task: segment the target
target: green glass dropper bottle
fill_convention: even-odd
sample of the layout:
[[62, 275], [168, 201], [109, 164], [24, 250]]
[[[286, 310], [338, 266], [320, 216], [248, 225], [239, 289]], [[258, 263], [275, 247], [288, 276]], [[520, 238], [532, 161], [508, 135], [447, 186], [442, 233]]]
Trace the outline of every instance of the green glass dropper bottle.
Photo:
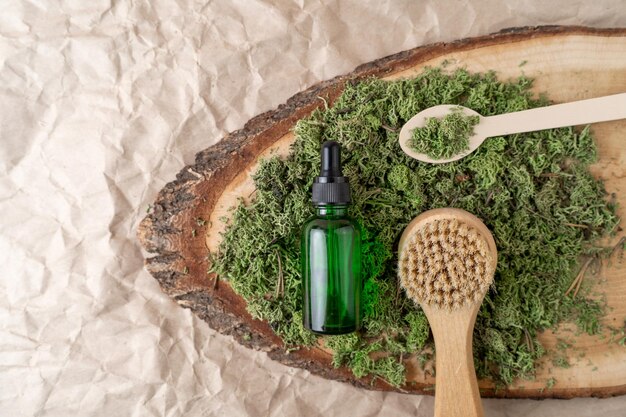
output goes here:
[[321, 155], [321, 172], [314, 182], [312, 190], [312, 200], [317, 213], [303, 225], [301, 244], [301, 263], [303, 294], [303, 317], [304, 327], [315, 333], [330, 335], [350, 333], [359, 329], [361, 325], [361, 293], [362, 289], [361, 266], [361, 244], [359, 226], [347, 214], [347, 206], [350, 202], [350, 187], [347, 179], [342, 173], [340, 155], [340, 145], [332, 140], [322, 144]]

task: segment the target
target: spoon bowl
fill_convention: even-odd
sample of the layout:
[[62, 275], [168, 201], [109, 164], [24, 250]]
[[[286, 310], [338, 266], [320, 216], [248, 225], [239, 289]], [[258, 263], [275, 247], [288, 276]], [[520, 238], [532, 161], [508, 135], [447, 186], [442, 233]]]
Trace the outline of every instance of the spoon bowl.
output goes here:
[[[407, 121], [402, 128], [399, 135], [399, 143], [404, 152], [413, 158], [426, 163], [438, 164], [456, 161], [472, 153], [489, 137], [500, 136], [570, 126], [622, 119], [626, 118], [626, 92], [613, 95], [542, 107], [528, 110], [485, 117], [473, 110], [462, 106], [445, 104], [428, 108], [420, 112]], [[409, 143], [414, 129], [424, 127], [428, 118], [441, 118], [449, 114], [453, 109], [461, 111], [465, 116], [479, 116], [479, 123], [474, 126], [474, 133], [469, 139], [469, 149], [447, 159], [434, 159], [425, 154], [416, 152], [410, 148]]]
[[[415, 159], [425, 162], [436, 164], [451, 162], [461, 159], [476, 150], [487, 137], [478, 133], [483, 122], [484, 117], [475, 111], [466, 107], [455, 105], [449, 105], [445, 104], [428, 108], [420, 112], [411, 118], [402, 128], [399, 134], [399, 142], [401, 147], [405, 153]], [[452, 157], [445, 159], [434, 159], [423, 153], [416, 152], [410, 147], [409, 143], [414, 129], [424, 127], [428, 119], [433, 118], [443, 118], [454, 110], [458, 110], [466, 116], [479, 116], [479, 122], [474, 128], [474, 133], [469, 139], [469, 149], [466, 150]]]

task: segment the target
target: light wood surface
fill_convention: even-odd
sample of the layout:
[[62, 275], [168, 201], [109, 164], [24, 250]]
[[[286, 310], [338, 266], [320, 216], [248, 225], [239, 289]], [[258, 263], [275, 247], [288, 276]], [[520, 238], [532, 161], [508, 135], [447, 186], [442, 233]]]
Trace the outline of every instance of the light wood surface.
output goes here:
[[[477, 315], [485, 295], [487, 288], [485, 288], [474, 302], [452, 310], [425, 303], [420, 300], [413, 300], [421, 306], [427, 317], [435, 341], [436, 359], [435, 417], [482, 417], [484, 414], [475, 373], [472, 349], [473, 331]], [[428, 223], [446, 219], [455, 219], [476, 230], [481, 237], [486, 241], [491, 257], [492, 269], [488, 281], [492, 281], [497, 262], [497, 251], [493, 235], [480, 219], [464, 210], [449, 208], [442, 208], [427, 211], [414, 218], [404, 230], [399, 241], [398, 253], [407, 250], [408, 240], [416, 231]]]
[[[153, 211], [142, 222], [138, 234], [144, 248], [155, 256], [146, 260], [147, 267], [163, 288], [176, 302], [190, 309], [220, 332], [231, 335], [241, 344], [266, 351], [273, 358], [290, 366], [302, 367], [327, 378], [340, 380], [368, 389], [395, 390], [379, 379], [356, 378], [345, 368], [335, 369], [331, 363], [331, 354], [322, 348], [287, 351], [267, 323], [252, 319], [245, 309], [245, 302], [225, 283], [206, 273], [210, 260], [206, 252], [216, 253], [225, 224], [218, 219], [230, 216], [229, 209], [237, 204], [240, 197], [247, 201], [254, 197], [254, 186], [250, 176], [255, 170], [260, 158], [273, 154], [286, 155], [293, 140], [292, 130], [296, 121], [324, 104], [320, 97], [332, 104], [348, 79], [376, 76], [389, 80], [415, 76], [428, 66], [437, 66], [445, 62], [449, 71], [461, 67], [480, 72], [495, 70], [501, 80], [524, 74], [534, 78], [533, 91], [544, 92], [556, 103], [560, 103], [626, 92], [626, 29], [613, 30], [549, 27], [523, 29], [454, 43], [428, 46], [409, 51], [365, 65], [347, 76], [323, 83], [300, 94], [279, 109], [259, 116], [248, 123], [245, 128], [229, 135], [217, 145], [198, 154], [195, 164], [182, 170], [176, 180], [165, 187], [155, 202]], [[539, 339], [546, 349], [553, 351], [561, 339], [574, 344], [567, 352], [570, 368], [555, 367], [548, 356], [541, 362], [534, 380], [516, 380], [509, 387], [496, 389], [490, 381], [478, 381], [482, 396], [515, 397], [544, 397], [607, 396], [626, 393], [626, 347], [619, 345], [607, 326], [623, 329], [626, 315], [626, 261], [615, 257], [594, 275], [590, 273], [584, 280], [607, 302], [609, 309], [603, 322], [605, 329], [602, 335], [592, 336], [577, 333], [571, 323], [540, 334]], [[615, 194], [620, 217], [626, 217], [626, 121], [596, 123], [592, 128], [598, 146], [599, 162], [592, 167], [593, 174], [605, 180], [607, 191]], [[405, 357], [408, 384], [396, 390], [409, 393], [433, 393], [432, 365], [423, 368], [415, 357]], [[620, 229], [615, 237], [603, 243], [615, 244], [625, 233]]]

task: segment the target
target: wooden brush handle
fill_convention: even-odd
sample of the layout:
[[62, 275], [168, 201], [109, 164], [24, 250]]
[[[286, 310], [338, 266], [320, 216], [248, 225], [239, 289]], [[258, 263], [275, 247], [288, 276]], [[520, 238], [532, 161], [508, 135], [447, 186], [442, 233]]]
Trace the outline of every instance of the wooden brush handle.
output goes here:
[[483, 410], [475, 373], [472, 349], [472, 337], [474, 325], [480, 302], [472, 305], [451, 311], [443, 310], [427, 306], [423, 306], [431, 327], [435, 341], [436, 349], [435, 417], [483, 417]]

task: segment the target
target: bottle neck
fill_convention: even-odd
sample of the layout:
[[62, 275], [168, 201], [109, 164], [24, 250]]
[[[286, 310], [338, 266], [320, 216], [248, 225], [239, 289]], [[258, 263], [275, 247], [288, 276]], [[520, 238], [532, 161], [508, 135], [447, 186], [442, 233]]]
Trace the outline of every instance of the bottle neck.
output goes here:
[[315, 205], [316, 214], [319, 216], [347, 216], [347, 205], [342, 205], [328, 204], [326, 205]]

